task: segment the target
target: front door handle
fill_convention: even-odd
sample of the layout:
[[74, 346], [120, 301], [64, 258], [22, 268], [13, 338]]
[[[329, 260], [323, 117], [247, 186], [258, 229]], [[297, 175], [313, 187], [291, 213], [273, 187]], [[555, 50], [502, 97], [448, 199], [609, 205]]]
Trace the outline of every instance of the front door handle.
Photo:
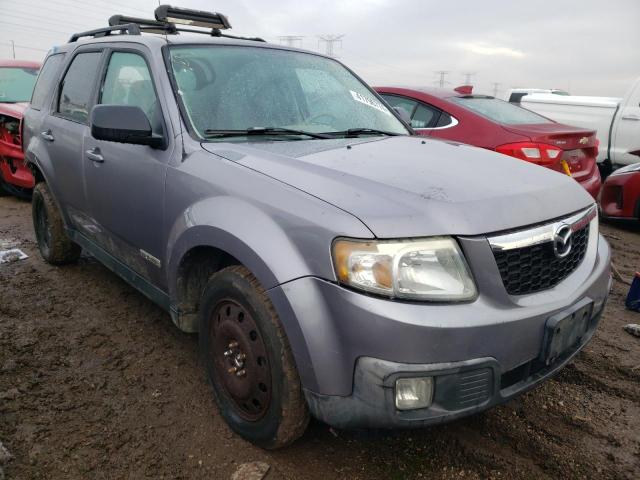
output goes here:
[[85, 152], [88, 159], [94, 162], [99, 163], [103, 163], [104, 161], [104, 157], [102, 156], [99, 148], [95, 147], [95, 148], [90, 149]]
[[54, 137], [52, 134], [51, 130], [46, 130], [48, 131], [41, 132], [41, 134], [40, 134], [43, 139], [49, 142], [53, 142], [54, 141]]

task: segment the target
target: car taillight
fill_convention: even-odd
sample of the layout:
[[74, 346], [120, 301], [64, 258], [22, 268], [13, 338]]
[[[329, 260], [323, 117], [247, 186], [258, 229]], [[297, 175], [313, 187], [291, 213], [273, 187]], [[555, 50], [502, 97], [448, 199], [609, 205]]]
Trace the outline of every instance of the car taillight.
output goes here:
[[496, 149], [497, 152], [530, 162], [549, 167], [557, 165], [557, 160], [561, 157], [562, 149], [555, 146], [540, 143], [528, 142], [519, 142], [498, 146]]

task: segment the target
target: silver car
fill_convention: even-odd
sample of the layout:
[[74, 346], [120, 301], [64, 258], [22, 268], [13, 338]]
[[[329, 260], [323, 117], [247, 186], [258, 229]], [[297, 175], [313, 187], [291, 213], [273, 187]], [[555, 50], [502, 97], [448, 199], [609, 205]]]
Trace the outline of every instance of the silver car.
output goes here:
[[557, 372], [592, 339], [610, 289], [610, 250], [598, 230], [597, 211], [592, 198], [568, 176], [479, 148], [413, 136], [411, 129], [361, 79], [334, 58], [248, 39], [225, 38], [223, 20], [208, 14], [214, 36], [177, 36], [170, 15], [196, 15], [172, 10], [156, 12], [156, 29], [168, 35], [149, 35], [147, 23], [128, 23], [78, 35], [48, 54], [23, 124], [26, 155], [37, 181], [33, 197], [34, 228], [43, 258], [54, 265], [76, 261], [82, 248], [168, 311], [178, 329], [199, 334], [202, 356], [221, 414], [238, 434], [267, 449], [290, 443], [304, 432], [310, 414], [335, 427], [422, 427], [479, 412], [525, 392]]

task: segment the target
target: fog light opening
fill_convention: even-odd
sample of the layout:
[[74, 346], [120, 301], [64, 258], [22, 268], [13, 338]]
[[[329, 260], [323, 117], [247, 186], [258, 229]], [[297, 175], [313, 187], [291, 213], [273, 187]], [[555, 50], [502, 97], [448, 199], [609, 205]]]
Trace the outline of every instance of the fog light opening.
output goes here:
[[433, 377], [419, 377], [417, 378], [403, 378], [396, 380], [395, 389], [395, 405], [398, 410], [412, 410], [430, 407], [432, 402], [433, 392]]

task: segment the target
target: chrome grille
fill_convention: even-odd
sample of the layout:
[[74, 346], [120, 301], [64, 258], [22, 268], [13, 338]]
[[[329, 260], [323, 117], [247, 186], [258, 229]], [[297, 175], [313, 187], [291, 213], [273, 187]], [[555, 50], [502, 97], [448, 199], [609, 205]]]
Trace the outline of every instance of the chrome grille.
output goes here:
[[[567, 218], [541, 226], [529, 229], [492, 237], [488, 239], [493, 251], [496, 262], [504, 285], [507, 292], [512, 295], [522, 295], [538, 292], [556, 286], [576, 270], [585, 257], [589, 241], [590, 222], [597, 214], [594, 206], [587, 210]], [[570, 251], [564, 256], [560, 256], [554, 248], [555, 234], [561, 226], [568, 226], [572, 230]]]

